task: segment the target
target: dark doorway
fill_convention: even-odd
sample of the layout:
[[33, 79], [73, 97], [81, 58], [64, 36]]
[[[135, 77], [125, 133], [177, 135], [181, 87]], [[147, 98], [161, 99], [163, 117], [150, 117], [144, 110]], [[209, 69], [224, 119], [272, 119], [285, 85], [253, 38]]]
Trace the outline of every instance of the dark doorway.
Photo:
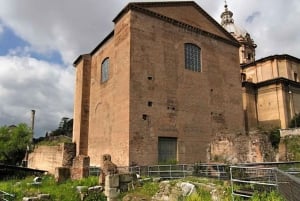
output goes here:
[[167, 137], [159, 137], [158, 140], [158, 162], [161, 163], [168, 163], [175, 162], [177, 159], [177, 138]]

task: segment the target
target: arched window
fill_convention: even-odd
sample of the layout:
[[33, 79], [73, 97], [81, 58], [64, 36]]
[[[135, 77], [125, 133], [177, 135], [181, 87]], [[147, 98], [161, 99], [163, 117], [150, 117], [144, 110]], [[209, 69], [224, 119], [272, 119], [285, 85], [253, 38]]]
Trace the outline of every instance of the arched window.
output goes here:
[[201, 50], [197, 45], [189, 43], [185, 43], [185, 47], [184, 45], [185, 51], [185, 69], [191, 70], [195, 72], [201, 72]]
[[109, 58], [105, 58], [102, 63], [101, 66], [101, 82], [106, 82], [109, 78]]

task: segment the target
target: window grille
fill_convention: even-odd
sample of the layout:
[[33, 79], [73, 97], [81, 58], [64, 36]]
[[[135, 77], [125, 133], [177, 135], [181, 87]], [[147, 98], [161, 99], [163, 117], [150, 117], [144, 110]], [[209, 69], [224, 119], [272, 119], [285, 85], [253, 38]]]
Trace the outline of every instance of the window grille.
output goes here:
[[109, 78], [109, 58], [107, 58], [102, 62], [101, 69], [101, 82], [106, 82]]
[[185, 69], [191, 70], [195, 72], [201, 72], [201, 49], [197, 46], [193, 44], [189, 43], [186, 43], [185, 46]]

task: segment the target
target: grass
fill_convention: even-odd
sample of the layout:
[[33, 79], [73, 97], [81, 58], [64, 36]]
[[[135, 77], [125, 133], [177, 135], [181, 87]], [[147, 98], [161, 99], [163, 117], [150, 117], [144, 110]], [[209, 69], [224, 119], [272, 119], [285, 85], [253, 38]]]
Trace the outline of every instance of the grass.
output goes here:
[[47, 139], [41, 141], [36, 144], [36, 146], [46, 145], [47, 146], [56, 146], [62, 143], [71, 143], [72, 141], [73, 140], [69, 137], [65, 136], [56, 136], [52, 137], [53, 138], [47, 140]]
[[66, 182], [61, 184], [57, 184], [52, 176], [44, 176], [42, 180], [42, 184], [38, 185], [32, 185], [33, 179], [35, 177], [28, 177], [22, 181], [16, 180], [4, 181], [0, 182], [0, 190], [16, 195], [15, 200], [22, 200], [23, 197], [35, 196], [40, 193], [45, 194], [51, 194], [51, 201], [80, 201], [80, 195], [76, 191], [76, 186], [94, 186], [98, 184], [98, 177], [90, 177], [85, 179], [72, 181], [70, 180]]
[[[35, 196], [40, 193], [51, 195], [51, 201], [80, 201], [80, 196], [76, 191], [76, 186], [94, 186], [98, 184], [98, 177], [91, 177], [80, 180], [69, 180], [61, 184], [57, 184], [52, 176], [43, 176], [42, 185], [31, 185], [34, 177], [28, 177], [23, 180], [12, 180], [0, 182], [0, 189], [16, 196], [14, 200], [22, 200], [23, 197]], [[184, 179], [172, 180], [170, 182], [170, 187], [175, 188], [177, 182], [187, 182], [195, 184], [196, 188], [196, 192], [191, 195], [186, 197], [182, 196], [179, 197], [179, 201], [211, 201], [213, 195], [217, 195], [218, 199], [224, 201], [232, 201], [230, 182], [197, 177], [189, 177]], [[125, 193], [122, 193], [119, 197], [120, 201], [125, 196], [130, 196], [136, 198], [140, 198], [144, 200], [150, 200], [159, 190], [159, 183], [149, 181], [140, 187], [136, 187], [135, 189]], [[248, 201], [256, 201], [260, 200], [269, 201], [282, 201], [284, 200], [277, 192], [273, 191], [269, 193], [255, 193], [253, 197]], [[106, 197], [102, 194], [91, 193], [84, 201], [105, 201]], [[236, 201], [242, 200], [243, 198], [235, 197]]]
[[293, 161], [299, 161], [300, 159], [300, 136], [293, 136], [289, 137], [284, 139], [284, 140], [286, 144], [288, 152], [291, 153], [291, 157], [290, 160]]

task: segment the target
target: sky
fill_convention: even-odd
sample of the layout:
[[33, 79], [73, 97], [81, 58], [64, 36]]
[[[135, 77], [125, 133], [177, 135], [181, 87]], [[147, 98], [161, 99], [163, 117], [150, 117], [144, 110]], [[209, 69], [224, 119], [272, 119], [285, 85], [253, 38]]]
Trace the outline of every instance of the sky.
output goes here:
[[[0, 126], [24, 123], [31, 125], [31, 110], [36, 110], [34, 137], [44, 136], [46, 132], [57, 129], [62, 117], [73, 118], [73, 111], [75, 76], [75, 69], [72, 65], [73, 61], [81, 54], [90, 53], [103, 38], [113, 30], [113, 18], [130, 2], [126, 0], [111, 0], [107, 1], [101, 0], [28, 0], [24, 1], [16, 0], [0, 0]], [[227, 0], [228, 8], [234, 13], [233, 17], [236, 24], [247, 30], [258, 46], [256, 50], [256, 59], [276, 54], [288, 54], [300, 58], [300, 0], [294, 0]], [[220, 15], [224, 10], [224, 0], [196, 0], [195, 2], [214, 18], [217, 22], [221, 22]]]

